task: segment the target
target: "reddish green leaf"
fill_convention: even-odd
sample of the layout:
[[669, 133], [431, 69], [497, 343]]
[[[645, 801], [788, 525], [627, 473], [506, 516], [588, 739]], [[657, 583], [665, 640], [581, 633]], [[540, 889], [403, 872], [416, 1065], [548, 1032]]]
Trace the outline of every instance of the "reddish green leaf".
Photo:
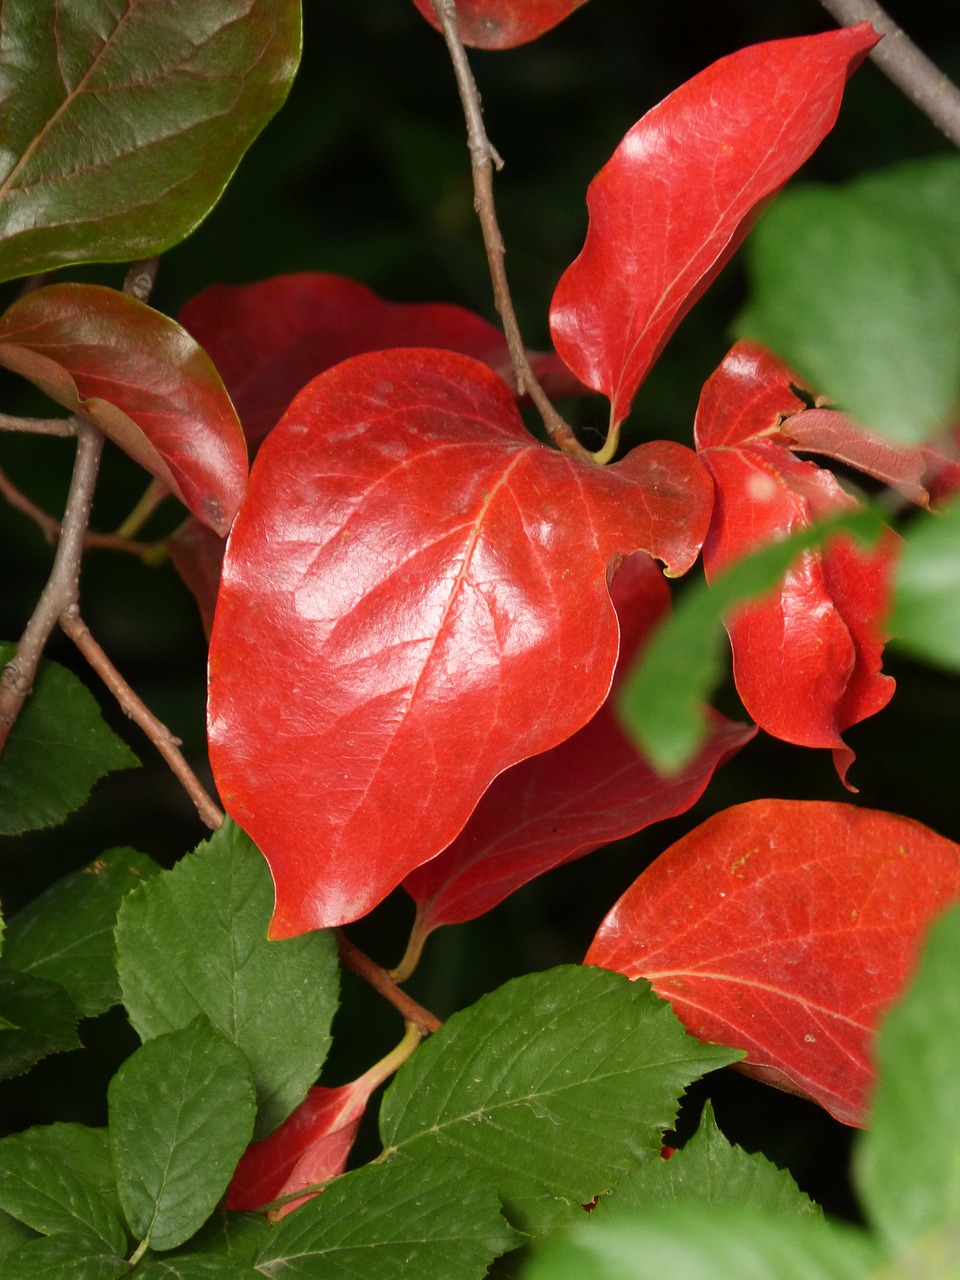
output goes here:
[[551, 330], [557, 351], [581, 381], [609, 397], [613, 424], [626, 418], [635, 392], [675, 327], [739, 246], [763, 202], [778, 190], [815, 149], [836, 120], [845, 81], [879, 38], [867, 22], [850, 28], [749, 47], [718, 61], [667, 97], [628, 132], [612, 157], [590, 185], [587, 198], [590, 222], [584, 249], [559, 282], [551, 307]]
[[586, 727], [553, 749], [523, 761], [501, 774], [485, 793], [463, 831], [447, 849], [411, 873], [402, 883], [417, 905], [415, 933], [419, 942], [440, 925], [465, 922], [492, 908], [520, 886], [544, 872], [663, 819], [683, 813], [699, 798], [716, 768], [756, 734], [755, 726], [736, 724], [713, 712], [713, 731], [704, 747], [683, 772], [666, 780], [657, 774], [620, 728], [612, 708], [619, 684], [670, 601], [666, 584], [657, 564], [641, 553], [625, 560], [610, 589], [621, 626], [620, 657], [610, 696]]
[[185, 237], [213, 207], [248, 146], [284, 101], [296, 69], [300, 48], [300, 7], [296, 0], [128, 0], [122, 5], [66, 4], [61, 0], [30, 0], [28, 4], [5, 5], [0, 37], [0, 134], [4, 144], [0, 167], [0, 279], [36, 273], [74, 261], [127, 261], [156, 254]]
[[862, 1125], [874, 1077], [872, 1044], [881, 1015], [907, 988], [929, 922], [960, 896], [960, 847], [911, 819], [837, 803], [766, 800], [736, 806], [715, 815], [664, 852], [629, 888], [604, 920], [584, 960], [631, 976], [646, 977], [697, 1037], [746, 1050], [746, 1071], [782, 1088], [812, 1098], [845, 1123]]
[[[248, 443], [253, 451], [283, 414], [292, 399], [313, 377], [350, 356], [395, 347], [432, 347], [460, 352], [483, 362], [514, 386], [508, 348], [502, 332], [483, 318], [459, 306], [447, 304], [401, 304], [388, 302], [357, 281], [327, 273], [301, 273], [276, 277], [243, 286], [213, 285], [184, 305], [179, 320], [211, 355], [230, 393], [242, 421]], [[555, 354], [529, 353], [534, 371], [551, 395], [577, 394], [585, 391]]]
[[[587, 0], [457, 0], [457, 14], [461, 38], [465, 45], [488, 49], [504, 49], [513, 47], [535, 39], [558, 24]], [[440, 28], [431, 0], [413, 0], [417, 8], [434, 27]]]
[[175, 321], [123, 293], [97, 285], [57, 284], [26, 294], [0, 317], [0, 364], [24, 376], [69, 410], [83, 414], [173, 492], [202, 521], [221, 534], [227, 533], [244, 494], [247, 467], [244, 437], [232, 405], [208, 356]]
[[[768, 733], [797, 745], [831, 749], [842, 781], [855, 757], [840, 736], [846, 729], [882, 709], [893, 695], [894, 680], [881, 674], [885, 621], [890, 608], [892, 566], [900, 541], [891, 530], [874, 549], [861, 549], [846, 535], [833, 537], [821, 548], [804, 552], [772, 595], [740, 608], [725, 623], [732, 644], [735, 684], [749, 714]], [[704, 386], [697, 412], [694, 439], [715, 482], [716, 498], [709, 536], [704, 546], [704, 567], [708, 581], [754, 550], [855, 505], [831, 473], [791, 454], [806, 417], [790, 370], [762, 347], [738, 342]], [[892, 470], [907, 483], [911, 468], [889, 454], [879, 463], [867, 435], [858, 441], [848, 421], [829, 439], [826, 431], [811, 434], [824, 450], [832, 443], [850, 459], [874, 458], [876, 469]]]
[[666, 441], [640, 446], [614, 467], [600, 468], [547, 448], [527, 434], [506, 383], [473, 359], [438, 350], [395, 350], [354, 357], [309, 383], [262, 446], [226, 555], [210, 653], [209, 735], [213, 768], [224, 805], [259, 845], [271, 865], [278, 897], [271, 932], [280, 937], [358, 918], [459, 833], [487, 785], [504, 769], [571, 736], [595, 713], [608, 692], [618, 652], [618, 627], [606, 584], [610, 563], [640, 548], [663, 560], [671, 574], [683, 573], [697, 556], [711, 501], [708, 477], [691, 451]]

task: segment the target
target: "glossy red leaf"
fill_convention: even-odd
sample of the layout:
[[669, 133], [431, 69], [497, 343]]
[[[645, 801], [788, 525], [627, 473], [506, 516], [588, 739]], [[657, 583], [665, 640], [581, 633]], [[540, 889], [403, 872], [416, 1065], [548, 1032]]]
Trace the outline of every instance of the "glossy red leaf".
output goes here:
[[[803, 553], [776, 593], [742, 608], [725, 623], [731, 640], [735, 682], [748, 713], [768, 733], [798, 745], [831, 749], [842, 781], [855, 757], [841, 738], [845, 729], [882, 709], [894, 692], [894, 680], [881, 674], [885, 622], [891, 603], [892, 567], [900, 542], [892, 530], [875, 548], [863, 549], [846, 536], [833, 538], [823, 548]], [[704, 546], [704, 567], [708, 580], [750, 552], [855, 504], [830, 472], [792, 455], [799, 434], [794, 425], [806, 417], [791, 371], [770, 353], [752, 343], [737, 343], [703, 388], [695, 424], [696, 445], [714, 480], [716, 497], [709, 536]], [[848, 456], [876, 457], [869, 435], [859, 452], [848, 420], [835, 433], [837, 445]], [[818, 427], [821, 451], [828, 446], [827, 432]], [[907, 486], [910, 469], [904, 464], [899, 472]], [[882, 466], [897, 469], [889, 454]]]
[[611, 421], [618, 424], [628, 415], [635, 392], [678, 323], [736, 250], [762, 206], [813, 152], [836, 120], [846, 79], [879, 38], [867, 22], [850, 28], [748, 47], [713, 64], [654, 107], [628, 133], [588, 189], [589, 226], [584, 248], [559, 281], [551, 307], [551, 329], [556, 350], [583, 383], [606, 395], [611, 400]]
[[657, 822], [686, 811], [701, 796], [715, 769], [755, 735], [755, 726], [734, 723], [714, 712], [714, 732], [693, 762], [678, 776], [662, 779], [621, 731], [612, 707], [617, 686], [670, 602], [667, 585], [656, 563], [641, 553], [624, 560], [610, 591], [621, 626], [621, 651], [611, 695], [585, 727], [554, 749], [520, 762], [500, 775], [485, 793], [464, 829], [449, 847], [405, 878], [404, 887], [418, 905], [414, 936], [419, 945], [435, 927], [467, 921], [491, 909], [516, 889], [544, 872]]
[[357, 919], [458, 834], [490, 781], [502, 770], [569, 737], [595, 713], [608, 692], [617, 656], [618, 630], [606, 575], [621, 556], [643, 548], [680, 574], [693, 564], [709, 518], [710, 480], [691, 450], [665, 441], [639, 447], [614, 467], [599, 468], [539, 444], [526, 431], [507, 386], [486, 367], [461, 355], [433, 350], [395, 350], [358, 356], [331, 369], [304, 389], [262, 447], [227, 550], [210, 651], [209, 734], [213, 769], [226, 809], [252, 836], [271, 864], [277, 895], [273, 937]]
[[[280, 1198], [339, 1176], [343, 1172], [370, 1094], [381, 1080], [364, 1077], [338, 1089], [319, 1086], [310, 1089], [304, 1102], [272, 1133], [249, 1147], [239, 1162], [228, 1190], [225, 1205], [229, 1211], [257, 1210]], [[306, 1195], [291, 1200], [271, 1211], [271, 1218], [278, 1220], [311, 1197]]]
[[[431, 347], [456, 351], [484, 362], [514, 386], [510, 357], [503, 333], [483, 318], [459, 306], [447, 304], [402, 304], [385, 301], [363, 284], [329, 273], [300, 273], [276, 277], [243, 286], [213, 285], [194, 297], [180, 312], [180, 321], [213, 358], [238, 411], [251, 450], [255, 449], [283, 414], [293, 397], [314, 377], [344, 359], [367, 352], [398, 347]], [[555, 354], [529, 353], [534, 372], [552, 396], [580, 394], [585, 390]]]
[[649, 980], [696, 1037], [745, 1049], [748, 1073], [816, 1101], [844, 1123], [863, 1125], [873, 1080], [873, 1040], [881, 1016], [907, 987], [929, 922], [960, 897], [960, 847], [911, 819], [839, 803], [763, 800], [730, 808], [712, 817], [663, 853], [632, 885], [605, 918], [584, 961]]
[[[553, 28], [583, 4], [587, 0], [457, 0], [457, 12], [460, 36], [465, 45], [487, 49], [506, 49], [531, 41]], [[439, 23], [430, 0], [413, 0], [419, 11], [439, 31]]]
[[0, 363], [31, 381], [58, 403], [91, 419], [102, 431], [175, 494], [198, 519], [222, 535], [228, 531], [244, 494], [248, 461], [243, 434], [234, 409], [210, 358], [178, 323], [123, 293], [97, 285], [57, 284], [25, 294], [0, 317]]

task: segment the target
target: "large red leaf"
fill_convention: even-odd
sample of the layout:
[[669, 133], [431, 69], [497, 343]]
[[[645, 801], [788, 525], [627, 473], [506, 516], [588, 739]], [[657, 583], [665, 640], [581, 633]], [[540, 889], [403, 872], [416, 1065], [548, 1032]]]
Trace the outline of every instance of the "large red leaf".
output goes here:
[[36, 290], [19, 299], [0, 318], [0, 363], [27, 378], [58, 403], [91, 419], [101, 430], [172, 491], [204, 523], [222, 535], [227, 533], [244, 494], [247, 470], [246, 446], [237, 416], [213, 363], [192, 337], [174, 321], [124, 293], [97, 285], [59, 284]]
[[418, 906], [414, 934], [418, 945], [438, 926], [463, 922], [486, 912], [522, 885], [546, 871], [661, 820], [686, 811], [700, 797], [716, 768], [756, 734], [755, 726], [734, 723], [714, 712], [714, 730], [701, 752], [681, 774], [665, 779], [656, 773], [620, 728], [612, 707], [618, 685], [670, 601], [666, 583], [656, 563], [642, 552], [625, 560], [610, 589], [621, 627], [620, 657], [610, 696], [586, 726], [566, 741], [505, 771], [492, 783], [458, 838], [435, 858], [413, 871], [402, 884]]
[[[457, 14], [461, 39], [465, 45], [488, 49], [504, 49], [514, 47], [537, 38], [555, 26], [587, 0], [457, 0]], [[431, 0], [414, 0], [416, 7], [435, 28], [440, 28]]]
[[911, 819], [837, 803], [763, 800], [730, 808], [711, 818], [664, 852], [627, 890], [602, 923], [584, 961], [649, 980], [696, 1037], [745, 1049], [748, 1073], [817, 1101], [844, 1123], [863, 1125], [873, 1079], [873, 1040], [881, 1016], [907, 987], [929, 922], [960, 897], [960, 847]]
[[[885, 619], [890, 609], [892, 565], [900, 542], [891, 531], [874, 550], [859, 548], [846, 536], [834, 538], [822, 548], [804, 553], [773, 594], [740, 609], [725, 621], [732, 645], [735, 683], [749, 715], [768, 733], [798, 745], [831, 749], [842, 781], [855, 757], [840, 736], [847, 728], [882, 709], [894, 692], [894, 680], [881, 674]], [[858, 435], [851, 421], [823, 410], [808, 411], [812, 427], [807, 434], [802, 424], [808, 418], [789, 369], [761, 347], [739, 342], [704, 386], [695, 423], [696, 444], [715, 482], [716, 498], [709, 536], [704, 546], [704, 566], [708, 580], [748, 553], [808, 526], [811, 522], [855, 505], [830, 472], [793, 456], [793, 447], [816, 447], [888, 475], [925, 497], [917, 482], [923, 463], [918, 451], [879, 450], [869, 433]]]
[[508, 387], [486, 367], [461, 355], [432, 350], [397, 350], [363, 355], [337, 365], [305, 388], [261, 448], [226, 556], [210, 651], [209, 733], [213, 768], [225, 806], [262, 849], [272, 868], [277, 895], [272, 935], [285, 936], [358, 918], [459, 833], [486, 787], [500, 771], [571, 736], [594, 714], [608, 692], [618, 652], [618, 627], [607, 589], [607, 571], [621, 556], [641, 548], [663, 560], [672, 574], [686, 571], [696, 557], [709, 517], [710, 481], [693, 452], [667, 441], [641, 446], [614, 467], [598, 468], [541, 445], [526, 432]]
[[628, 132], [607, 164], [592, 181], [587, 197], [590, 219], [585, 248], [559, 281], [551, 307], [551, 329], [556, 349], [581, 381], [611, 399], [611, 421], [617, 425], [628, 415], [635, 392], [677, 324], [735, 251], [765, 200], [778, 190], [815, 149], [836, 120], [846, 79], [879, 38], [867, 22], [850, 28], [749, 47], [714, 63], [651, 110]]
[[[451, 304], [402, 304], [388, 302], [355, 280], [328, 273], [300, 273], [276, 277], [243, 286], [213, 285], [184, 305], [179, 320], [212, 356], [241, 418], [248, 443], [253, 451], [283, 414], [292, 399], [312, 378], [349, 356], [395, 347], [431, 347], [457, 351], [486, 363], [513, 386], [510, 357], [503, 332], [473, 312]], [[555, 354], [529, 353], [533, 370], [551, 395], [578, 394], [585, 391]]]

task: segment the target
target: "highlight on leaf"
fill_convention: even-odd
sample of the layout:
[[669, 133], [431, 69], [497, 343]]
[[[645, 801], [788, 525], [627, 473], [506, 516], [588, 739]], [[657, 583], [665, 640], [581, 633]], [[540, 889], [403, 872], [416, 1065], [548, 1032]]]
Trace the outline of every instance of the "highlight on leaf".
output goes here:
[[[458, 0], [456, 8], [460, 37], [465, 45], [486, 49], [508, 49], [533, 40], [550, 30], [583, 4], [587, 0]], [[418, 10], [437, 30], [441, 28], [431, 0], [413, 0]]]

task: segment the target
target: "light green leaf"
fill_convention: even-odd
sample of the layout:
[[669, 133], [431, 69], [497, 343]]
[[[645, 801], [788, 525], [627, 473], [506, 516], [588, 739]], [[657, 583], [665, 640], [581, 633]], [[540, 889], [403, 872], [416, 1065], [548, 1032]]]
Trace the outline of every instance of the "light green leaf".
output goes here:
[[37, 1239], [16, 1250], [4, 1260], [3, 1280], [68, 1280], [119, 1280], [129, 1274], [129, 1264], [124, 1258], [111, 1251], [98, 1238], [76, 1233], [71, 1233]]
[[742, 1056], [737, 1051], [706, 1045], [687, 1035], [669, 1005], [653, 994], [648, 985], [602, 969], [570, 966], [513, 980], [450, 1019], [404, 1064], [383, 1100], [379, 1125], [385, 1147], [422, 1160], [442, 1151], [473, 1161], [495, 1185], [510, 1217], [526, 1231], [539, 1232], [612, 1187], [634, 1164], [659, 1156], [663, 1132], [675, 1123], [678, 1100], [689, 1082]]
[[80, 1042], [76, 1033], [78, 1014], [65, 989], [58, 984], [17, 972], [0, 965], [0, 1017], [11, 1026], [0, 1034], [0, 1080], [13, 1077], [29, 1069], [34, 1063], [51, 1054], [79, 1048]]
[[894, 612], [889, 624], [896, 647], [914, 657], [954, 672], [960, 672], [960, 499], [937, 512], [918, 513], [905, 530], [905, 544], [898, 560]]
[[108, 1088], [110, 1141], [121, 1203], [132, 1232], [158, 1250], [170, 1249], [190, 1238], [208, 1218], [227, 1187], [237, 1162], [252, 1137], [256, 1100], [250, 1070], [242, 1053], [200, 1016], [189, 1027], [158, 1037], [141, 1046], [121, 1067]]
[[375, 1280], [480, 1280], [495, 1257], [523, 1242], [502, 1218], [498, 1199], [489, 1180], [468, 1164], [432, 1152], [429, 1158], [415, 1161], [400, 1160], [366, 1166], [329, 1184], [324, 1192], [290, 1214], [273, 1230], [256, 1263], [260, 1275], [287, 1280]]
[[668, 1159], [649, 1161], [628, 1172], [609, 1195], [602, 1198], [594, 1213], [601, 1216], [609, 1212], [633, 1212], [671, 1204], [734, 1204], [794, 1217], [821, 1216], [820, 1208], [799, 1189], [790, 1174], [777, 1168], [761, 1154], [750, 1154], [728, 1141], [717, 1126], [710, 1102], [705, 1105], [698, 1132]]
[[74, 1124], [56, 1124], [29, 1129], [0, 1141], [0, 1207], [30, 1227], [46, 1235], [76, 1234], [96, 1236], [115, 1253], [123, 1253], [128, 1242], [120, 1220], [120, 1207], [113, 1176], [107, 1132]]
[[157, 254], [184, 238], [213, 207], [248, 146], [284, 101], [296, 69], [300, 48], [300, 6], [294, 0], [131, 0], [120, 8], [99, 1], [64, 7], [56, 0], [35, 0], [7, 8], [0, 34], [0, 133], [5, 141], [0, 176], [0, 279], [40, 272], [69, 262], [130, 260]]
[[122, 903], [116, 935], [121, 989], [131, 1022], [143, 1040], [186, 1025], [200, 1013], [243, 1051], [253, 1068], [258, 1098], [258, 1138], [275, 1128], [303, 1098], [317, 1076], [329, 1050], [331, 1021], [337, 1005], [339, 973], [334, 936], [329, 932], [316, 932], [285, 940], [267, 941], [275, 893], [267, 864], [243, 831], [228, 820], [210, 840], [172, 869], [144, 885]]
[[[54, 662], [42, 661], [33, 688], [11, 732], [0, 762], [0, 835], [18, 834], [28, 830], [56, 825], [85, 802], [95, 782], [108, 772], [139, 765], [136, 755], [104, 724], [95, 699], [76, 676]], [[0, 667], [15, 655], [16, 645], [0, 643]]]
[[114, 929], [120, 901], [128, 892], [161, 870], [150, 858], [129, 848], [109, 850], [83, 869], [62, 878], [10, 920], [5, 960], [11, 967], [61, 984], [68, 992], [82, 1017], [100, 1014], [121, 1000], [114, 950]]

